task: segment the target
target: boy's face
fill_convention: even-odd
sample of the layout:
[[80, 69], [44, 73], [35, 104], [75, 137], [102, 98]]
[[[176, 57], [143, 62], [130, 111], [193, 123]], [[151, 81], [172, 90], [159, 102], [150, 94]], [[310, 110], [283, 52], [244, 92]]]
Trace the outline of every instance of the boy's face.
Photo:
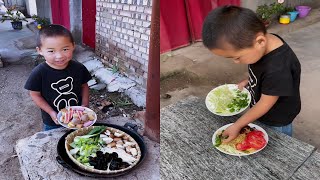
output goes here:
[[74, 48], [74, 44], [72, 43], [68, 37], [62, 36], [56, 36], [54, 37], [49, 37], [41, 38], [41, 47], [37, 47], [37, 49], [38, 53], [42, 55], [45, 59], [47, 64], [51, 67], [55, 69], [63, 69], [67, 67], [68, 63], [72, 58]]
[[246, 64], [253, 64], [257, 62], [266, 52], [266, 41], [265, 37], [260, 37], [260, 39], [259, 36], [254, 40], [253, 46], [251, 47], [239, 50], [234, 49], [233, 46], [228, 43], [225, 43], [221, 49], [211, 49], [211, 52], [216, 55], [228, 58], [232, 58], [235, 63]]

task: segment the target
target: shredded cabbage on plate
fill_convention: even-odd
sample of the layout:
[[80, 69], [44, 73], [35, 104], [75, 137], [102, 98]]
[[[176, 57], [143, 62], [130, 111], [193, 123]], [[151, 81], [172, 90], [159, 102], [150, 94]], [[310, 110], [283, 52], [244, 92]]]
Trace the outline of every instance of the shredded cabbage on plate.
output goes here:
[[208, 94], [208, 101], [210, 106], [209, 108], [218, 114], [228, 114], [238, 112], [249, 105], [249, 99], [248, 95], [245, 91], [241, 91], [238, 89], [229, 89], [228, 85], [224, 85], [220, 87], [219, 87], [212, 91]]

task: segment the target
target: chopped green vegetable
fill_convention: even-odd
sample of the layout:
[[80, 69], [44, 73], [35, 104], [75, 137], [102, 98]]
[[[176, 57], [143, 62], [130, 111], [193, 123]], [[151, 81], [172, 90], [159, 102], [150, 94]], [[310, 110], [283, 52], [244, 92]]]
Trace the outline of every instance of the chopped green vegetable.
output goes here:
[[247, 93], [243, 92], [238, 89], [231, 89], [226, 85], [223, 86], [213, 91], [209, 94], [209, 102], [211, 103], [212, 107], [211, 107], [216, 113], [221, 114], [226, 114], [231, 113], [238, 112], [242, 109], [247, 107], [249, 104], [249, 98]]
[[216, 135], [215, 144], [216, 147], [220, 146], [222, 142], [222, 140], [224, 137], [222, 135], [224, 131], [224, 129], [220, 134]]
[[73, 148], [70, 152], [77, 160], [83, 164], [85, 164], [89, 162], [89, 156], [95, 156], [96, 152], [100, 149], [101, 144], [102, 144], [106, 143], [100, 138], [100, 134], [106, 130], [106, 127], [104, 126], [98, 126], [93, 129], [86, 135], [81, 136], [77, 136], [75, 137], [73, 142], [69, 145]]

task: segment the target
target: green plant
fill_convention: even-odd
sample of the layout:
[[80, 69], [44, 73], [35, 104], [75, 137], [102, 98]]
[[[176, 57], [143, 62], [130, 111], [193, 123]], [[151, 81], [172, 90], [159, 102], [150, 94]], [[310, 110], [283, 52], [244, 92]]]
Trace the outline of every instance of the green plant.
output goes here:
[[271, 7], [271, 6], [264, 4], [265, 5], [261, 5], [257, 7], [256, 13], [261, 20], [266, 21], [270, 21], [272, 17], [273, 13], [273, 11]]
[[112, 73], [114, 74], [119, 71], [119, 68], [115, 63], [112, 67]]
[[36, 15], [32, 15], [31, 18], [36, 22], [38, 23], [36, 24], [44, 25], [42, 26], [49, 25], [50, 24], [50, 20], [47, 18], [42, 18]]
[[281, 3], [273, 3], [269, 6], [271, 6], [272, 10], [275, 15], [280, 15], [286, 13], [286, 7], [282, 5], [284, 4]]
[[7, 9], [6, 14], [3, 14], [2, 17], [2, 21], [1, 19], [2, 24], [5, 20], [10, 20], [12, 22], [19, 22], [24, 21], [28, 22], [26, 18], [24, 17], [22, 13], [17, 10], [15, 6], [11, 6], [13, 7]]
[[287, 7], [283, 6], [283, 4], [281, 3], [272, 3], [268, 5], [266, 4], [264, 4], [257, 7], [256, 13], [261, 20], [266, 21], [270, 21], [272, 18], [282, 14], [284, 14], [289, 11], [287, 11]]
[[285, 13], [290, 12], [292, 12], [296, 10], [292, 7], [285, 7]]

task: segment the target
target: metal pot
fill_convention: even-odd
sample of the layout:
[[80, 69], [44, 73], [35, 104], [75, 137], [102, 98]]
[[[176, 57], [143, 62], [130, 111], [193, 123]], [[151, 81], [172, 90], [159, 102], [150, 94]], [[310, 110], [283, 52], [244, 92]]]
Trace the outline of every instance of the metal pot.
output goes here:
[[120, 130], [128, 134], [133, 138], [135, 139], [139, 146], [141, 151], [141, 157], [139, 162], [134, 166], [132, 168], [120, 173], [114, 174], [99, 174], [86, 171], [82, 169], [71, 160], [68, 156], [66, 152], [65, 145], [65, 140], [66, 136], [75, 130], [71, 130], [63, 135], [60, 139], [57, 146], [57, 151], [58, 155], [56, 159], [60, 165], [61, 164], [64, 167], [77, 173], [84, 176], [101, 178], [104, 177], [115, 177], [127, 174], [128, 173], [138, 167], [143, 161], [144, 160], [147, 153], [147, 148], [144, 142], [142, 137], [137, 133], [137, 126], [130, 123], [126, 123], [124, 126], [120, 126], [111, 124], [101, 123], [95, 123], [95, 125], [103, 125], [115, 128]]

